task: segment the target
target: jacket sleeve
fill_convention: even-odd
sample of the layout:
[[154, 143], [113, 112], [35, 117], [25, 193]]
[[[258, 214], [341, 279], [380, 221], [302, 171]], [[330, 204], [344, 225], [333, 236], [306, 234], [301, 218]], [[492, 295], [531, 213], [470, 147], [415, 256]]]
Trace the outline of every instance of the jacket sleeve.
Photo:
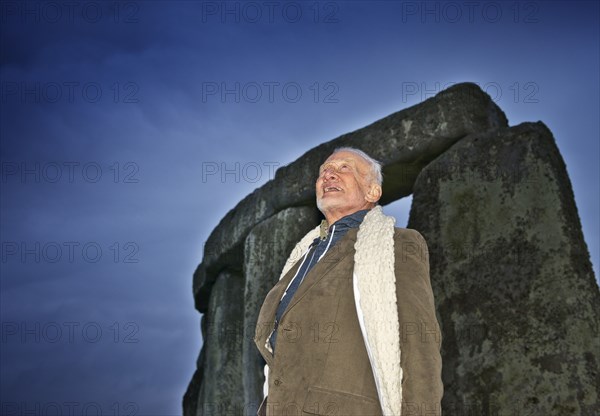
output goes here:
[[429, 272], [429, 255], [426, 241], [418, 231], [410, 229], [396, 229], [395, 238], [395, 267], [397, 302], [400, 328], [401, 366], [403, 371], [402, 384], [402, 414], [407, 416], [420, 415], [441, 415], [441, 402], [443, 391], [441, 372], [442, 365], [440, 352], [441, 342], [441, 332], [436, 316], [435, 307]]

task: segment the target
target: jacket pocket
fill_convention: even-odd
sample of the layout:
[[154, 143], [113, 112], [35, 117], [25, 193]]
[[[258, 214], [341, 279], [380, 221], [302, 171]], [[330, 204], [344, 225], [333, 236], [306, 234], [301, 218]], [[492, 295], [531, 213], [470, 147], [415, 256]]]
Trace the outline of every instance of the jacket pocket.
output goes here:
[[377, 416], [381, 415], [381, 409], [378, 400], [369, 397], [346, 392], [318, 387], [309, 387], [308, 392], [303, 404], [302, 410], [303, 414], [341, 416], [339, 415], [352, 416]]

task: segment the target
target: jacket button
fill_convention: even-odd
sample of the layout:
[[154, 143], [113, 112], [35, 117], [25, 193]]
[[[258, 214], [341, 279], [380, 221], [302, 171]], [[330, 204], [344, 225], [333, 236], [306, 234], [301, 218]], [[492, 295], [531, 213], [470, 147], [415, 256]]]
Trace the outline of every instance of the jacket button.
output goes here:
[[275, 379], [274, 382], [275, 385], [278, 386], [282, 383], [281, 382], [279, 379]]

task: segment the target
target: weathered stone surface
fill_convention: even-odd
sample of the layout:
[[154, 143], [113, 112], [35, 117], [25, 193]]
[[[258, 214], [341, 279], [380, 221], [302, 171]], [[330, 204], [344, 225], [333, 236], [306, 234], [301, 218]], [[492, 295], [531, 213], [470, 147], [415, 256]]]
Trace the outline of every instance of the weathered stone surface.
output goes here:
[[[245, 242], [244, 274], [245, 278], [244, 301], [244, 328], [242, 365], [243, 371], [244, 401], [247, 414], [254, 415], [263, 396], [262, 392], [264, 380], [263, 369], [264, 362], [253, 341], [259, 310], [268, 292], [277, 282], [286, 260], [295, 245], [307, 232], [318, 224], [320, 220], [320, 214], [316, 208], [303, 207], [285, 209], [252, 229]], [[260, 328], [269, 332], [272, 328]]]
[[431, 277], [443, 336], [442, 354], [445, 391], [443, 402], [443, 415], [599, 415], [598, 401], [600, 294], [592, 269], [566, 168], [550, 131], [541, 123], [526, 123], [519, 126], [490, 133], [475, 134], [461, 140], [422, 170], [416, 181], [408, 227], [417, 229], [426, 237], [430, 252]]
[[217, 278], [211, 294], [207, 312], [203, 317], [203, 335], [204, 342], [201, 357], [201, 368], [202, 374], [196, 409], [196, 413], [187, 413], [188, 415], [209, 416], [229, 414], [233, 415], [242, 414], [243, 402], [242, 367], [241, 363], [242, 353], [243, 298], [243, 279], [241, 275], [229, 272], [222, 272]]
[[319, 164], [338, 146], [351, 146], [363, 149], [384, 164], [384, 197], [380, 203], [387, 203], [412, 193], [414, 180], [422, 168], [457, 141], [468, 134], [507, 126], [506, 116], [477, 85], [468, 83], [454, 85], [424, 102], [393, 114], [370, 125], [313, 148], [294, 162], [277, 170], [275, 178], [245, 198], [223, 218], [207, 240], [202, 264], [198, 268], [194, 276], [193, 290], [198, 310], [204, 313], [213, 281], [220, 270], [233, 268], [240, 269], [243, 256], [243, 241], [255, 225], [288, 207], [314, 205], [314, 183]]
[[202, 348], [197, 360], [196, 365], [196, 369], [194, 373], [186, 391], [184, 395], [182, 404], [183, 410], [183, 415], [195, 415], [198, 407], [198, 403], [201, 385], [202, 381], [203, 367], [203, 350]]

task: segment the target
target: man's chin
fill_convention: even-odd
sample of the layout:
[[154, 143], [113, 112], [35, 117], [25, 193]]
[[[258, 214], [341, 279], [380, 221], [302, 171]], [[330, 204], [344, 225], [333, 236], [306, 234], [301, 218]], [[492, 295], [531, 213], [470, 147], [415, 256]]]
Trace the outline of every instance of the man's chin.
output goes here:
[[326, 210], [330, 209], [338, 205], [332, 199], [328, 198], [319, 198], [321, 199], [317, 199], [317, 205], [318, 209], [322, 212]]

